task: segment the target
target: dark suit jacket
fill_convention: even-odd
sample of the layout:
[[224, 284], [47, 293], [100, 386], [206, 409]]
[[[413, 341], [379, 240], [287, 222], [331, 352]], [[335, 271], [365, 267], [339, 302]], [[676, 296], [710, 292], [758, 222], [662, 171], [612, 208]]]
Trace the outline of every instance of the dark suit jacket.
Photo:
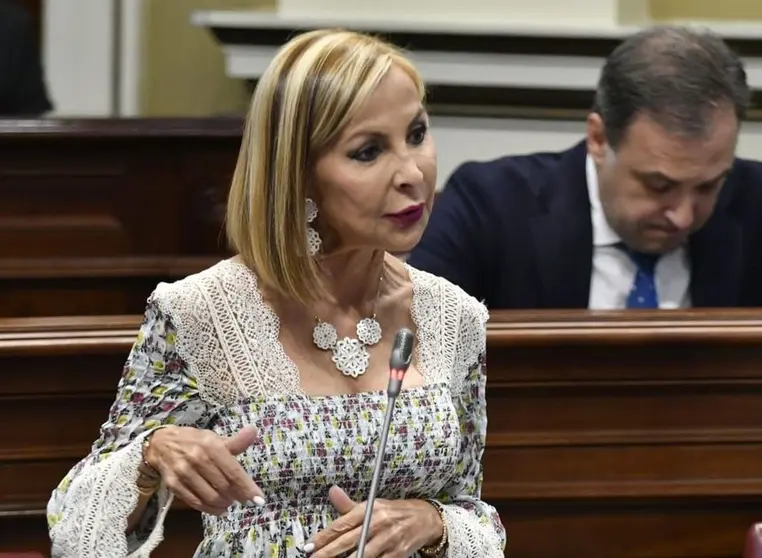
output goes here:
[[[584, 142], [564, 152], [505, 157], [490, 162], [470, 162], [458, 167], [435, 202], [430, 222], [419, 245], [411, 252], [408, 262], [413, 266], [450, 280], [494, 309], [587, 308], [592, 271], [593, 235], [585, 168], [586, 147]], [[691, 266], [691, 298], [695, 307], [723, 307], [762, 306], [762, 163], [738, 159], [720, 194], [714, 213], [702, 229], [690, 237], [688, 250]]]
[[40, 53], [28, 14], [15, 3], [9, 0], [0, 0], [0, 117], [29, 117], [38, 116], [52, 109], [43, 75]]

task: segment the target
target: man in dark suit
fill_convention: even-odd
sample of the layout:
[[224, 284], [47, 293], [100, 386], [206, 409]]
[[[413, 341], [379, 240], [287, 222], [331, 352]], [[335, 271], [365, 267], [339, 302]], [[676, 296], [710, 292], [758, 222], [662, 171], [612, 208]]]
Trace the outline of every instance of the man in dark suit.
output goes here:
[[28, 14], [18, 5], [10, 0], [0, 0], [0, 117], [30, 117], [42, 115], [52, 109], [44, 79], [39, 50]]
[[736, 141], [749, 99], [749, 90], [741, 60], [714, 34], [675, 27], [661, 27], [640, 32], [620, 44], [605, 62], [597, 89], [594, 108], [588, 117], [586, 139], [566, 152], [507, 157], [488, 162], [469, 162], [456, 169], [435, 204], [426, 233], [408, 260], [411, 265], [451, 280], [492, 308], [658, 308], [762, 306], [762, 163], [735, 158]]

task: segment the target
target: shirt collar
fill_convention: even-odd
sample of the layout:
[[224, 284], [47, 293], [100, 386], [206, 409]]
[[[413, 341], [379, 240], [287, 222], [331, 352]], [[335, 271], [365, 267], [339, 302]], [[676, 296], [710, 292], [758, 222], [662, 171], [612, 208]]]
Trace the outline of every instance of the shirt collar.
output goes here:
[[593, 161], [589, 154], [586, 157], [586, 176], [591, 212], [591, 216], [593, 231], [593, 246], [611, 246], [622, 242], [620, 237], [610, 226], [605, 216], [599, 194], [599, 188], [597, 170]]

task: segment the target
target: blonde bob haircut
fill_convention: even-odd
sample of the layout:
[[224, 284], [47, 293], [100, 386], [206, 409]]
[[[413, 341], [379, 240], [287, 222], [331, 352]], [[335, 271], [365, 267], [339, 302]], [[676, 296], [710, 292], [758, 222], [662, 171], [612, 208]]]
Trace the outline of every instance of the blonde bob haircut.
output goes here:
[[380, 39], [363, 34], [342, 30], [318, 30], [299, 35], [281, 48], [258, 82], [246, 121], [238, 159], [232, 180], [227, 207], [226, 226], [229, 243], [245, 264], [256, 273], [261, 283], [287, 297], [305, 304], [322, 299], [328, 295], [320, 279], [318, 263], [308, 252], [305, 199], [316, 194], [312, 180], [315, 160], [330, 149], [350, 121], [369, 98], [392, 66], [398, 67], [414, 80], [423, 102], [425, 90], [419, 73], [399, 49]]

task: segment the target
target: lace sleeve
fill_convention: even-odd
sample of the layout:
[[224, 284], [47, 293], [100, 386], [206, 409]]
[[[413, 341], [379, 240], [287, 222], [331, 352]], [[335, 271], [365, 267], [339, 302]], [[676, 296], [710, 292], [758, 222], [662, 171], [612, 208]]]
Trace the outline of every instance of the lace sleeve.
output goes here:
[[142, 438], [156, 426], [170, 424], [203, 428], [208, 423], [212, 410], [199, 396], [195, 379], [189, 375], [186, 364], [177, 354], [175, 348], [176, 331], [169, 318], [161, 312], [155, 302], [150, 300], [137, 339], [127, 359], [116, 397], [106, 422], [101, 426], [99, 439], [93, 444], [90, 454], [73, 467], [53, 492], [47, 507], [47, 516], [53, 557], [70, 558], [100, 558], [104, 557], [147, 556], [161, 541], [163, 520], [172, 500], [168, 490], [163, 486], [151, 500], [139, 524], [132, 534], [126, 535], [127, 519], [139, 500], [136, 482], [142, 455]]
[[442, 504], [449, 537], [447, 557], [452, 558], [504, 558], [505, 531], [496, 509], [480, 499], [482, 480], [482, 465], [481, 461], [485, 446], [487, 420], [485, 390], [486, 383], [485, 364], [485, 355], [482, 351], [477, 362], [469, 368], [468, 375], [463, 382], [460, 398], [456, 403], [461, 427], [461, 458], [458, 468], [458, 479], [444, 490], [438, 499]]

